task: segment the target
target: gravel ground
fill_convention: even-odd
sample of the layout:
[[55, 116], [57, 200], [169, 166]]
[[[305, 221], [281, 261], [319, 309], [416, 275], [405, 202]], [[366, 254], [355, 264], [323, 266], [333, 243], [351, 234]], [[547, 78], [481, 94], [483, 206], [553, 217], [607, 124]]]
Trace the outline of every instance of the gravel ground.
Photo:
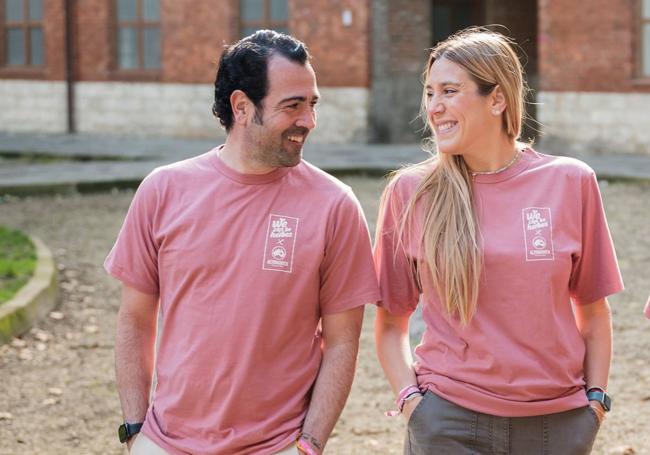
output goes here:
[[[58, 266], [61, 292], [59, 307], [29, 333], [0, 348], [0, 454], [123, 454], [115, 433], [121, 418], [113, 374], [113, 342], [115, 318], [118, 307], [119, 285], [103, 273], [101, 265], [114, 240], [133, 193], [123, 191], [110, 194], [80, 195], [3, 200], [0, 204], [0, 223], [24, 230], [43, 239], [53, 251]], [[611, 299], [614, 315], [615, 337], [615, 357], [610, 388], [615, 397], [614, 410], [601, 430], [594, 453], [598, 455], [631, 454], [650, 454], [650, 435], [647, 430], [650, 419], [650, 322], [643, 318], [641, 311], [649, 290], [650, 244], [647, 234], [650, 184], [616, 183], [602, 186], [603, 194], [627, 290]], [[375, 358], [372, 331], [373, 308], [366, 313], [358, 372], [348, 404], [328, 446], [328, 454], [400, 454], [405, 424], [399, 419], [384, 418], [382, 412], [391, 406], [392, 395]], [[382, 180], [373, 178], [351, 177], [343, 179], [354, 188], [366, 211], [373, 230]]]

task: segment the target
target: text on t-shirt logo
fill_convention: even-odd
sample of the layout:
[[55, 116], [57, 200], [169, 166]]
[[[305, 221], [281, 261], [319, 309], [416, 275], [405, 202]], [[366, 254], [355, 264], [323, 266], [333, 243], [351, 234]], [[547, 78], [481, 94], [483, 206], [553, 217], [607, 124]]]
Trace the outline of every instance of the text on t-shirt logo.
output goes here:
[[522, 210], [523, 225], [524, 229], [526, 252], [526, 261], [547, 260], [554, 260], [554, 252], [552, 236], [552, 227], [551, 212], [550, 208], [529, 207]]
[[290, 273], [292, 272], [293, 259], [299, 219], [292, 217], [270, 214], [264, 251], [263, 270], [280, 271]]

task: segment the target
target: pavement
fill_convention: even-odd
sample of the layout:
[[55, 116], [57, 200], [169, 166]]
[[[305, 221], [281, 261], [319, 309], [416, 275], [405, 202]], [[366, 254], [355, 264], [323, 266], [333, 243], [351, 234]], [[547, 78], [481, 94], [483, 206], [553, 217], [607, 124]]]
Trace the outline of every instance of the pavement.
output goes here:
[[[222, 142], [223, 138], [205, 139], [190, 139], [106, 136], [82, 133], [76, 134], [46, 134], [0, 133], [0, 194], [9, 193], [24, 194], [65, 190], [83, 190], [107, 188], [114, 186], [133, 186], [156, 167], [203, 153]], [[336, 174], [351, 173], [362, 173], [381, 175], [405, 164], [419, 162], [428, 157], [418, 144], [314, 144], [306, 143], [304, 150], [305, 159], [328, 172]], [[650, 180], [650, 155], [635, 155], [618, 153], [606, 154], [586, 154], [574, 155], [592, 167], [601, 179], [633, 179]], [[553, 154], [552, 150], [545, 150], [543, 146], [538, 151]]]

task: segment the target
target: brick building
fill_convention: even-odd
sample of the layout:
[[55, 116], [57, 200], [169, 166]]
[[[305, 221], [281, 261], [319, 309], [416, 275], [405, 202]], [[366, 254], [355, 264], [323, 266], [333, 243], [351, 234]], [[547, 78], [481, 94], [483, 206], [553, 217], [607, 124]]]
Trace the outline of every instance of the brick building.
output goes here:
[[7, 131], [80, 132], [211, 137], [225, 134], [211, 114], [214, 75], [223, 44], [233, 42], [257, 28], [273, 28], [290, 32], [310, 45], [324, 101], [319, 111], [319, 127], [312, 137], [319, 142], [366, 141], [368, 128], [369, 44], [369, 1], [252, 0], [0, 0], [0, 129]]
[[206, 137], [224, 136], [210, 112], [214, 74], [221, 47], [262, 26], [288, 32], [309, 44], [323, 97], [313, 140], [321, 142], [411, 142], [419, 140], [422, 122], [417, 119], [421, 93], [420, 77], [426, 57], [426, 49], [455, 30], [468, 25], [503, 24], [520, 45], [528, 79], [536, 94], [528, 110], [541, 124], [532, 123], [527, 135], [535, 134], [533, 128], [544, 130], [543, 140], [558, 153], [586, 148], [612, 152], [650, 153], [650, 0], [591, 0], [587, 3], [568, 0], [107, 0], [0, 0], [0, 131], [85, 132]]

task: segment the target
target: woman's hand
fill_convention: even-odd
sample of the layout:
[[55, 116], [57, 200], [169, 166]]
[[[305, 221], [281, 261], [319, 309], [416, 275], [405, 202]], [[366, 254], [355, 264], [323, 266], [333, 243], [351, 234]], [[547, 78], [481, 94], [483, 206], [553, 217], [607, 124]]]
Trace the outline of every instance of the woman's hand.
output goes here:
[[407, 401], [404, 405], [402, 409], [402, 414], [405, 418], [407, 422], [409, 421], [412, 414], [415, 409], [420, 402], [423, 398], [423, 395], [421, 395]]
[[598, 419], [599, 425], [603, 425], [602, 424], [605, 419], [606, 415], [606, 413], [602, 407], [602, 405], [597, 401], [590, 401], [589, 404], [590, 406], [594, 411]]
[[[606, 389], [611, 362], [612, 348], [612, 332], [611, 311], [607, 299], [603, 298], [589, 304], [574, 306], [577, 326], [585, 342], [586, 353], [585, 355], [584, 374], [587, 385], [586, 389], [594, 387]], [[597, 401], [590, 401], [589, 404], [597, 415], [600, 425], [604, 421], [605, 411]]]

